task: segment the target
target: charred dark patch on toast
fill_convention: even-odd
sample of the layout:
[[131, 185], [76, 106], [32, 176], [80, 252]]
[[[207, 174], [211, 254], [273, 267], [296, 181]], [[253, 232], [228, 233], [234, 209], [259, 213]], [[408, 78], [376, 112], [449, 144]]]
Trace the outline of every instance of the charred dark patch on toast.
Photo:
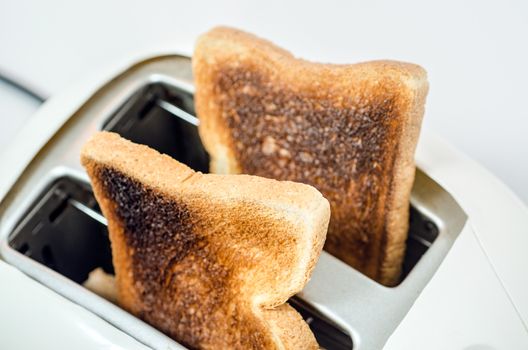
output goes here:
[[[124, 239], [132, 261], [131, 266], [134, 284], [129, 287], [136, 290], [141, 304], [137, 315], [174, 339], [190, 348], [211, 348], [206, 344], [225, 344], [225, 348], [257, 349], [265, 347], [267, 338], [259, 332], [253, 315], [245, 313], [248, 307], [240, 307], [237, 296], [233, 294], [234, 288], [231, 269], [219, 263], [215, 249], [199, 231], [200, 225], [194, 214], [182, 203], [142, 184], [118, 171], [107, 167], [99, 167], [96, 172], [105, 195], [112, 203], [113, 216], [123, 228], [124, 237], [115, 239]], [[226, 336], [226, 330], [239, 330], [240, 334], [230, 334]]]
[[110, 168], [102, 168], [99, 177], [106, 193], [115, 204], [115, 213], [122, 223], [124, 228], [127, 245], [133, 251], [132, 255], [134, 271], [137, 280], [146, 281], [151, 284], [149, 290], [158, 289], [165, 280], [169, 268], [181, 261], [189, 254], [205, 243], [201, 238], [193, 233], [189, 210], [182, 204], [168, 199], [117, 171]]
[[330, 202], [332, 213], [325, 249], [346, 262], [375, 278], [375, 270], [365, 271], [365, 267], [376, 267], [382, 239], [386, 235], [384, 205], [390, 186], [390, 180], [393, 169], [397, 136], [400, 125], [397, 101], [391, 81], [384, 81], [377, 90], [377, 95], [362, 96], [336, 97], [329, 91], [322, 91], [314, 87], [294, 91], [289, 87], [282, 85], [280, 81], [249, 67], [225, 68], [218, 71], [214, 81], [215, 95], [233, 143], [232, 147], [242, 172], [282, 180], [291, 180], [310, 184], [319, 189]]

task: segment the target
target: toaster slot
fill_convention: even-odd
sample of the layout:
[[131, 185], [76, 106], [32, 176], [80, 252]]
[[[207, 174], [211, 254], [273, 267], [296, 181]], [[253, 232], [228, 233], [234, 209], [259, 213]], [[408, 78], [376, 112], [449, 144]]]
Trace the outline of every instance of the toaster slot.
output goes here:
[[[57, 180], [41, 194], [10, 236], [9, 241], [10, 246], [23, 254], [74, 281], [80, 284], [86, 281], [90, 272], [99, 267], [109, 274], [113, 274], [111, 249], [105, 219], [102, 215], [89, 185], [78, 180], [68, 177], [62, 177]], [[320, 345], [325, 349], [348, 350], [352, 349], [352, 338], [315, 310], [298, 298], [291, 298], [290, 303], [305, 319], [314, 333]]]
[[208, 172], [209, 166], [209, 157], [201, 143], [197, 127], [198, 121], [195, 115], [192, 95], [182, 90], [159, 83], [154, 83], [145, 86], [133, 94], [104, 124], [103, 129], [109, 131], [113, 131], [134, 142], [147, 145], [188, 165], [196, 171]]
[[101, 267], [108, 273], [113, 273], [113, 267], [111, 258], [110, 243], [105, 225], [85, 213], [90, 211], [98, 214], [98, 207], [89, 185], [67, 178], [61, 178], [52, 185], [36, 200], [31, 209], [10, 236], [9, 241], [10, 246], [34, 260], [50, 268], [76, 282], [81, 283], [88, 277], [88, 273], [97, 267]]

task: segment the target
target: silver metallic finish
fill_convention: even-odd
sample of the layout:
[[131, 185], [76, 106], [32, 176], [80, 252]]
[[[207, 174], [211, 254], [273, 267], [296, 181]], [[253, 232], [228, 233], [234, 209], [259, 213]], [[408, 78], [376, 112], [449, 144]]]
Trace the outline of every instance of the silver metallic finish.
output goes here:
[[166, 101], [158, 101], [157, 104], [162, 108], [168, 112], [175, 115], [192, 124], [193, 125], [198, 126], [199, 124], [199, 119], [194, 116], [182, 110], [177, 107]]

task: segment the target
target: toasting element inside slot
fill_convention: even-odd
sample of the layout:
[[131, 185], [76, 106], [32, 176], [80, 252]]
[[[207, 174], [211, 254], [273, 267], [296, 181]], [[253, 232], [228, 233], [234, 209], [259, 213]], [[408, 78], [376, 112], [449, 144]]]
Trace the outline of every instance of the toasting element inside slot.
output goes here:
[[[77, 180], [67, 177], [58, 180], [43, 193], [10, 236], [10, 245], [15, 249], [33, 259], [80, 284], [86, 280], [90, 272], [99, 267], [108, 273], [113, 273], [110, 244], [106, 227], [106, 220], [101, 214], [89, 186]], [[309, 324], [319, 343], [325, 349], [349, 350], [353, 347], [351, 337], [327, 320], [315, 310], [295, 297], [290, 302]]]
[[197, 127], [198, 121], [194, 114], [193, 98], [191, 94], [175, 88], [166, 86], [160, 83], [148, 85], [137, 92], [116, 111], [109, 119], [104, 126], [104, 130], [113, 131], [134, 142], [147, 145], [188, 165], [196, 171], [208, 172], [209, 166], [209, 158], [202, 145], [199, 137]]
[[10, 244], [13, 248], [78, 283], [82, 283], [87, 278], [90, 271], [98, 267], [102, 267], [106, 273], [113, 273], [110, 245], [104, 218], [100, 213], [96, 202], [89, 185], [67, 178], [62, 178], [49, 187], [33, 205], [10, 236]]

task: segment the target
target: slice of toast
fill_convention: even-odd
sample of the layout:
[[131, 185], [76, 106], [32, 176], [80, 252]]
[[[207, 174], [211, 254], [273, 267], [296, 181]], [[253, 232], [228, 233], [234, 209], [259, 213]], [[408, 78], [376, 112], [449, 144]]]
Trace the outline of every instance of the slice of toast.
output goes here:
[[83, 148], [81, 158], [91, 180], [96, 198], [108, 223], [117, 282], [119, 303], [126, 309], [190, 348], [209, 349], [317, 349], [317, 343], [308, 326], [297, 312], [285, 302], [306, 284], [323, 247], [330, 214], [329, 203], [315, 188], [299, 183], [283, 182], [246, 175], [218, 175], [197, 173], [181, 163], [146, 146], [134, 144], [112, 133], [102, 132], [95, 135]]
[[409, 199], [415, 171], [414, 158], [428, 87], [425, 70], [416, 65], [392, 61], [376, 61], [350, 65], [317, 64], [298, 59], [269, 42], [243, 32], [228, 28], [217, 28], [199, 37], [193, 57], [193, 70], [195, 82], [195, 103], [200, 122], [200, 136], [211, 157], [211, 171], [218, 173], [243, 173], [310, 184], [319, 189], [330, 202], [332, 213], [325, 250], [383, 284], [392, 285], [398, 282], [405, 248], [409, 216]]

